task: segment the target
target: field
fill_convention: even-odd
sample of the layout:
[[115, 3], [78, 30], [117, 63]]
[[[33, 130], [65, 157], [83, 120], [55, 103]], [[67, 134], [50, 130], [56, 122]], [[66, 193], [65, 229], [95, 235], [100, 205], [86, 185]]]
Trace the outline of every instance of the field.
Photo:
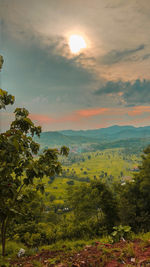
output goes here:
[[[94, 179], [100, 179], [110, 184], [117, 181], [121, 181], [122, 183], [133, 178], [133, 174], [137, 171], [137, 167], [140, 163], [140, 156], [138, 155], [125, 153], [123, 149], [107, 149], [107, 150], [77, 154], [71, 154], [68, 160], [63, 163], [63, 171], [62, 176], [56, 178], [52, 181], [50, 181], [50, 178], [45, 177], [44, 179], [46, 195], [47, 195], [46, 199], [47, 205], [50, 198], [52, 203], [53, 201], [53, 205], [58, 204], [63, 204], [66, 198], [67, 190], [70, 186], [75, 185], [79, 186], [82, 183], [88, 182]], [[72, 181], [69, 185], [69, 181]]]

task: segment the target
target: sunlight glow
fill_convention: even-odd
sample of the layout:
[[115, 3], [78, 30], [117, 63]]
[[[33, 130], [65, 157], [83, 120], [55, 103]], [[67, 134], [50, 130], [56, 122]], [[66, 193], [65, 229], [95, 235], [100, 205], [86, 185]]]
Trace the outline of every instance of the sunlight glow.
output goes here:
[[69, 38], [69, 45], [71, 52], [75, 54], [80, 52], [80, 50], [86, 48], [87, 46], [85, 41], [82, 36], [78, 35], [71, 35]]

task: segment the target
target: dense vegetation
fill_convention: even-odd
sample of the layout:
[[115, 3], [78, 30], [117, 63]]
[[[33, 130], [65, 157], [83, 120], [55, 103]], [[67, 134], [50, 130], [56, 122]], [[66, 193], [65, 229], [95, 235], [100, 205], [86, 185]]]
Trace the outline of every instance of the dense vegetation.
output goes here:
[[[38, 155], [37, 154], [39, 150], [39, 145], [32, 138], [35, 134], [40, 137], [41, 130], [41, 126], [35, 126], [28, 116], [29, 112], [24, 108], [16, 108], [14, 112], [15, 114], [15, 120], [10, 124], [10, 129], [5, 132], [0, 134], [0, 181], [0, 215], [1, 231], [2, 251], [2, 255], [5, 256], [5, 245], [7, 229], [9, 226], [10, 222], [13, 223], [13, 218], [20, 214], [24, 215], [24, 207], [26, 206], [26, 202], [30, 201], [29, 192], [25, 192], [29, 190], [34, 193], [34, 190], [40, 190], [42, 193], [44, 190], [43, 184], [41, 182], [44, 175], [53, 176], [61, 172], [61, 165], [58, 159], [58, 155], [67, 155], [69, 150], [65, 147], [61, 147], [60, 151], [57, 149], [49, 149], [45, 150], [38, 158], [39, 159], [34, 160], [34, 155]], [[6, 91], [0, 89], [0, 109], [9, 104], [13, 104], [14, 100], [14, 96], [9, 95]], [[34, 182], [35, 178], [39, 178], [40, 182]], [[1, 60], [2, 64], [4, 62]]]
[[[19, 108], [15, 110], [15, 120], [11, 125], [9, 130], [0, 134], [0, 219], [2, 250], [3, 257], [5, 254], [5, 239], [23, 243], [30, 248], [52, 244], [61, 240], [91, 239], [102, 236], [110, 235], [113, 231], [113, 227], [121, 225], [126, 226], [130, 226], [132, 231], [136, 233], [143, 231], [146, 232], [150, 231], [150, 194], [150, 145], [145, 149], [141, 159], [138, 153], [128, 153], [127, 149], [117, 149], [97, 150], [96, 152], [76, 153], [70, 153], [68, 159], [64, 160], [62, 155], [68, 155], [68, 149], [64, 147], [61, 150], [48, 148], [39, 154], [39, 145], [32, 138], [34, 134], [40, 135], [41, 128], [34, 125], [28, 116], [29, 114], [27, 110], [23, 108]], [[1, 88], [0, 93], [0, 107], [3, 108], [9, 104], [13, 104], [14, 98]]]

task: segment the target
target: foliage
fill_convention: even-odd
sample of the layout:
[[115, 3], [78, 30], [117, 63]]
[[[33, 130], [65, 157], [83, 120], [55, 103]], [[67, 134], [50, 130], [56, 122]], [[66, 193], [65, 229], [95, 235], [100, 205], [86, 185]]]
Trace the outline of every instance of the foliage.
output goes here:
[[9, 104], [13, 104], [15, 100], [14, 96], [11, 95], [6, 92], [8, 91], [2, 90], [0, 87], [0, 109], [5, 108], [5, 106]]
[[34, 233], [30, 234], [31, 233], [27, 232], [24, 234], [24, 241], [26, 245], [30, 247], [30, 246], [33, 247], [33, 246], [36, 247], [38, 245], [40, 245], [41, 237], [42, 236], [38, 233]]
[[6, 246], [7, 251], [7, 255], [12, 257], [17, 255], [18, 251], [19, 253], [20, 248], [22, 248], [26, 250], [26, 248], [24, 244], [20, 242], [10, 241], [9, 241]]
[[80, 188], [78, 187], [73, 187], [69, 192], [69, 202], [73, 210], [74, 216], [76, 221], [81, 221], [79, 222], [85, 221], [96, 218], [100, 228], [101, 227], [105, 224], [109, 232], [111, 230], [117, 218], [116, 202], [111, 191], [110, 190], [105, 184], [99, 181], [93, 181], [89, 184], [83, 185], [82, 184]]
[[[3, 252], [3, 256], [5, 253], [5, 248], [6, 232], [7, 226], [11, 219], [18, 215], [24, 215], [24, 209], [22, 209], [23, 205], [27, 198], [27, 193], [23, 190], [31, 185], [37, 190], [40, 190], [43, 194], [44, 190], [44, 184], [42, 183], [42, 179], [45, 175], [50, 177], [60, 173], [62, 170], [61, 164], [58, 159], [58, 155], [63, 155], [67, 156], [69, 149], [63, 146], [60, 150], [56, 149], [50, 149], [44, 150], [42, 154], [36, 159], [33, 158], [38, 154], [39, 148], [39, 144], [34, 141], [33, 138], [34, 135], [40, 136], [41, 130], [41, 126], [35, 126], [29, 117], [29, 112], [24, 108], [16, 108], [14, 112], [15, 114], [15, 120], [10, 124], [10, 129], [5, 132], [0, 134], [0, 203], [0, 213], [1, 233]], [[1, 106], [0, 108], [5, 108], [5, 104], [6, 105], [14, 102], [14, 98], [6, 92], [1, 89], [0, 94]], [[35, 179], [39, 179], [41, 181], [39, 183], [35, 183]]]
[[2, 56], [0, 54], [0, 72], [2, 68], [2, 66], [4, 61]]
[[148, 241], [149, 243], [150, 237], [150, 232], [145, 232], [147, 233], [141, 232], [137, 233], [139, 234], [132, 233], [131, 238], [132, 236], [132, 240], [136, 239], [140, 239], [147, 242]]
[[74, 181], [72, 180], [66, 182], [68, 183], [66, 184], [70, 185], [74, 185]]
[[123, 186], [121, 191], [120, 192], [119, 207], [120, 205], [120, 217], [123, 224], [128, 224], [137, 232], [144, 230], [145, 232], [150, 230], [150, 223], [149, 225], [150, 217], [150, 193], [149, 195], [150, 189], [150, 146], [149, 146], [144, 150], [144, 154], [142, 156], [142, 163], [140, 167], [139, 165], [139, 172], [135, 175], [134, 176], [134, 181], [126, 184], [127, 185]]
[[[8, 93], [7, 91], [3, 90], [0, 88], [0, 109], [5, 108], [6, 105], [13, 104], [15, 100], [15, 97], [9, 94]], [[0, 72], [2, 68], [2, 66], [4, 61], [2, 56], [0, 54]]]
[[111, 234], [112, 241], [115, 243], [115, 242], [119, 242], [121, 239], [125, 239], [129, 237], [129, 234], [131, 234], [131, 227], [129, 226], [124, 226], [121, 225], [113, 227], [114, 230]]

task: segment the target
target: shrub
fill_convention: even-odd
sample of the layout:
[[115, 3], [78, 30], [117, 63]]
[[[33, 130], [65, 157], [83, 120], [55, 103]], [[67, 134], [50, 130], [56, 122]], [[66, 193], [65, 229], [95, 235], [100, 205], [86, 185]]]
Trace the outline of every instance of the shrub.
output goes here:
[[115, 230], [111, 233], [112, 242], [118, 242], [122, 239], [129, 238], [129, 237], [131, 234], [131, 227], [129, 226], [124, 226], [120, 225], [112, 228]]
[[39, 246], [41, 242], [41, 237], [40, 233], [32, 233], [32, 234], [28, 232], [27, 233], [26, 232], [24, 236], [25, 244], [30, 247], [31, 246], [32, 247]]
[[74, 181], [70, 180], [70, 181], [65, 182], [69, 185], [74, 185]]

